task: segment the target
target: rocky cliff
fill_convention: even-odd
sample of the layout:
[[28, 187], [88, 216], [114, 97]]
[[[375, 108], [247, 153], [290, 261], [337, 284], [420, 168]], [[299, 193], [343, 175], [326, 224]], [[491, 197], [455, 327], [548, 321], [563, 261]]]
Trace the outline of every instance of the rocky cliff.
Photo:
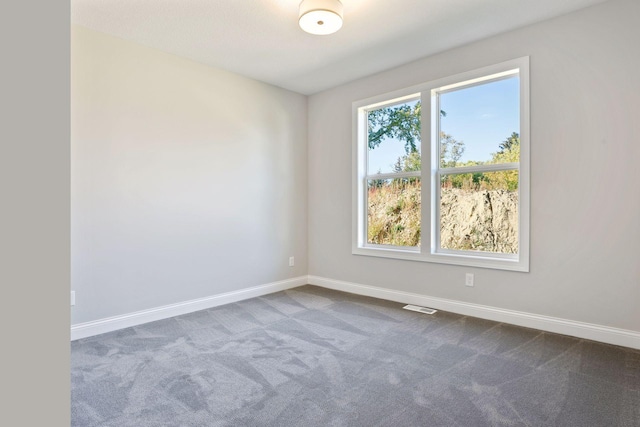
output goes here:
[[[441, 246], [446, 249], [459, 250], [478, 250], [505, 253], [518, 253], [518, 192], [503, 190], [466, 190], [454, 188], [442, 189], [441, 198]], [[372, 243], [405, 246], [415, 246], [420, 244], [421, 233], [420, 216], [420, 185], [409, 184], [369, 189], [368, 241]]]
[[457, 189], [443, 189], [441, 197], [441, 247], [449, 249], [476, 250], [505, 253], [518, 253], [518, 193], [504, 190], [488, 190], [472, 191]]

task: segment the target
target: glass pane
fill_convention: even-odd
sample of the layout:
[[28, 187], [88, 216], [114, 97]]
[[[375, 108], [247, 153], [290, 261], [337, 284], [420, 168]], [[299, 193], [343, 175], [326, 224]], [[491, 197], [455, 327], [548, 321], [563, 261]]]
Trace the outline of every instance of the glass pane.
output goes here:
[[419, 178], [408, 178], [404, 179], [368, 180], [367, 214], [367, 243], [374, 244], [415, 247], [420, 246], [421, 200], [421, 183]]
[[368, 166], [367, 175], [405, 171], [420, 171], [420, 117], [421, 105], [419, 99], [399, 104], [370, 111], [367, 116], [368, 122]]
[[440, 167], [468, 166], [482, 164], [489, 164], [519, 162], [519, 126], [519, 76], [513, 76], [508, 78], [442, 93], [439, 96], [441, 113], [440, 118]]
[[440, 216], [440, 247], [444, 249], [492, 252], [510, 254], [517, 254], [519, 241], [518, 226], [518, 170], [480, 173], [454, 174], [442, 176], [441, 181]]

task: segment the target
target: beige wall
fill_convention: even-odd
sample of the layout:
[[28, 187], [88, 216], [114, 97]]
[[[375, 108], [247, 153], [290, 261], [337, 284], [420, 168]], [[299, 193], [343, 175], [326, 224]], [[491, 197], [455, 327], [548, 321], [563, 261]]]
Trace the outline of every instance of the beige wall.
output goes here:
[[[436, 55], [311, 96], [309, 104], [309, 274], [322, 277], [431, 296], [632, 330], [640, 332], [640, 221], [640, 120], [640, 50], [637, 45], [640, 35], [637, 19], [640, 14], [640, 1], [613, 1]], [[522, 56], [531, 56], [531, 273], [519, 273], [351, 255], [351, 190], [352, 102], [379, 94]], [[465, 272], [475, 273], [475, 288], [464, 287]]]
[[[77, 304], [72, 309], [72, 324], [80, 323], [251, 287], [306, 274], [307, 125], [307, 97], [73, 25], [71, 39], [71, 192], [72, 290], [76, 291]], [[296, 257], [296, 267], [287, 266], [290, 254]]]

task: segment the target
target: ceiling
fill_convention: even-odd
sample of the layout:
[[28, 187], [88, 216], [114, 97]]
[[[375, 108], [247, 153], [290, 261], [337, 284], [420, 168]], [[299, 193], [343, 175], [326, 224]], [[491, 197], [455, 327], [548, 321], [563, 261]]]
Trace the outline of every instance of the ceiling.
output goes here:
[[305, 33], [297, 25], [299, 0], [71, 0], [71, 22], [89, 28], [304, 94], [311, 94], [445, 50], [493, 35], [599, 3], [606, 0], [344, 0], [344, 26], [338, 33], [326, 36], [316, 36]]

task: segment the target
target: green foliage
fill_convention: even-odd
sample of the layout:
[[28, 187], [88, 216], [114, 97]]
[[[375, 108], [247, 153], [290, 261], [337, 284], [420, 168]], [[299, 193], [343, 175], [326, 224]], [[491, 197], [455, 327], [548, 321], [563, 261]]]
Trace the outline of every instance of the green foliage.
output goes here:
[[[377, 109], [368, 113], [368, 148], [373, 149], [379, 146], [382, 141], [388, 138], [395, 138], [405, 143], [405, 152], [408, 154], [418, 151], [418, 146], [421, 140], [421, 102], [417, 101], [413, 106], [409, 103], [396, 106]], [[439, 115], [446, 117], [446, 112], [441, 110]]]
[[420, 245], [420, 227], [421, 211], [420, 180], [409, 181], [400, 179], [385, 180], [383, 185], [376, 187], [369, 187], [368, 194], [368, 207], [367, 212], [368, 216], [367, 239], [369, 243], [387, 245], [415, 247]]
[[521, 145], [520, 144], [520, 138], [518, 133], [517, 132], [513, 132], [511, 136], [509, 136], [506, 140], [499, 144], [500, 151], [496, 154], [502, 154], [506, 151], [508, 151], [512, 149], [512, 147]]
[[369, 180], [368, 184], [368, 188], [370, 189], [373, 188], [379, 188], [385, 185], [386, 180], [384, 179], [379, 179], [375, 180]]
[[421, 171], [421, 157], [420, 153], [416, 151], [417, 152], [412, 152], [404, 156], [398, 158], [394, 166], [394, 172], [404, 172]]
[[404, 104], [397, 106], [378, 109], [368, 112], [368, 141], [369, 149], [375, 149], [386, 138], [396, 138], [405, 142], [405, 152], [409, 153], [417, 151], [417, 145], [420, 141], [421, 125], [420, 115], [421, 111], [421, 103], [417, 102], [412, 106], [409, 104]]
[[[491, 163], [518, 163], [520, 160], [520, 142], [519, 133], [513, 132], [511, 136], [502, 143], [500, 145], [501, 150], [493, 155]], [[493, 172], [491, 182], [493, 188], [505, 189], [509, 191], [515, 191], [518, 189], [519, 177], [517, 170], [511, 170], [507, 171]]]
[[[500, 190], [515, 191], [518, 189], [519, 177], [517, 170], [509, 170], [496, 172], [456, 174], [443, 176], [441, 180], [441, 184], [443, 188], [454, 188], [472, 191], [485, 190]], [[446, 166], [450, 167], [455, 166], [460, 167], [487, 164], [519, 163], [520, 155], [520, 141], [518, 133], [514, 132], [506, 140], [499, 144], [500, 151], [492, 154], [492, 159], [487, 162], [468, 161], [464, 163], [458, 163], [457, 161], [441, 162], [441, 166]]]
[[[464, 142], [458, 141], [451, 136], [441, 131], [440, 138], [440, 159], [441, 167], [451, 167], [460, 166], [458, 163], [465, 149]], [[421, 171], [421, 156], [419, 152], [415, 151], [398, 158], [394, 166], [394, 172], [402, 172]]]
[[465, 146], [463, 141], [458, 141], [448, 134], [441, 132], [440, 135], [440, 167], [456, 167], [465, 150]]
[[[442, 188], [453, 188], [473, 191], [482, 188], [487, 181], [487, 179], [483, 173], [467, 173], [463, 174], [456, 174], [446, 175], [441, 178], [441, 182]], [[469, 163], [473, 163], [477, 164], [479, 162], [466, 162]], [[467, 164], [464, 166], [472, 166], [472, 164]]]

